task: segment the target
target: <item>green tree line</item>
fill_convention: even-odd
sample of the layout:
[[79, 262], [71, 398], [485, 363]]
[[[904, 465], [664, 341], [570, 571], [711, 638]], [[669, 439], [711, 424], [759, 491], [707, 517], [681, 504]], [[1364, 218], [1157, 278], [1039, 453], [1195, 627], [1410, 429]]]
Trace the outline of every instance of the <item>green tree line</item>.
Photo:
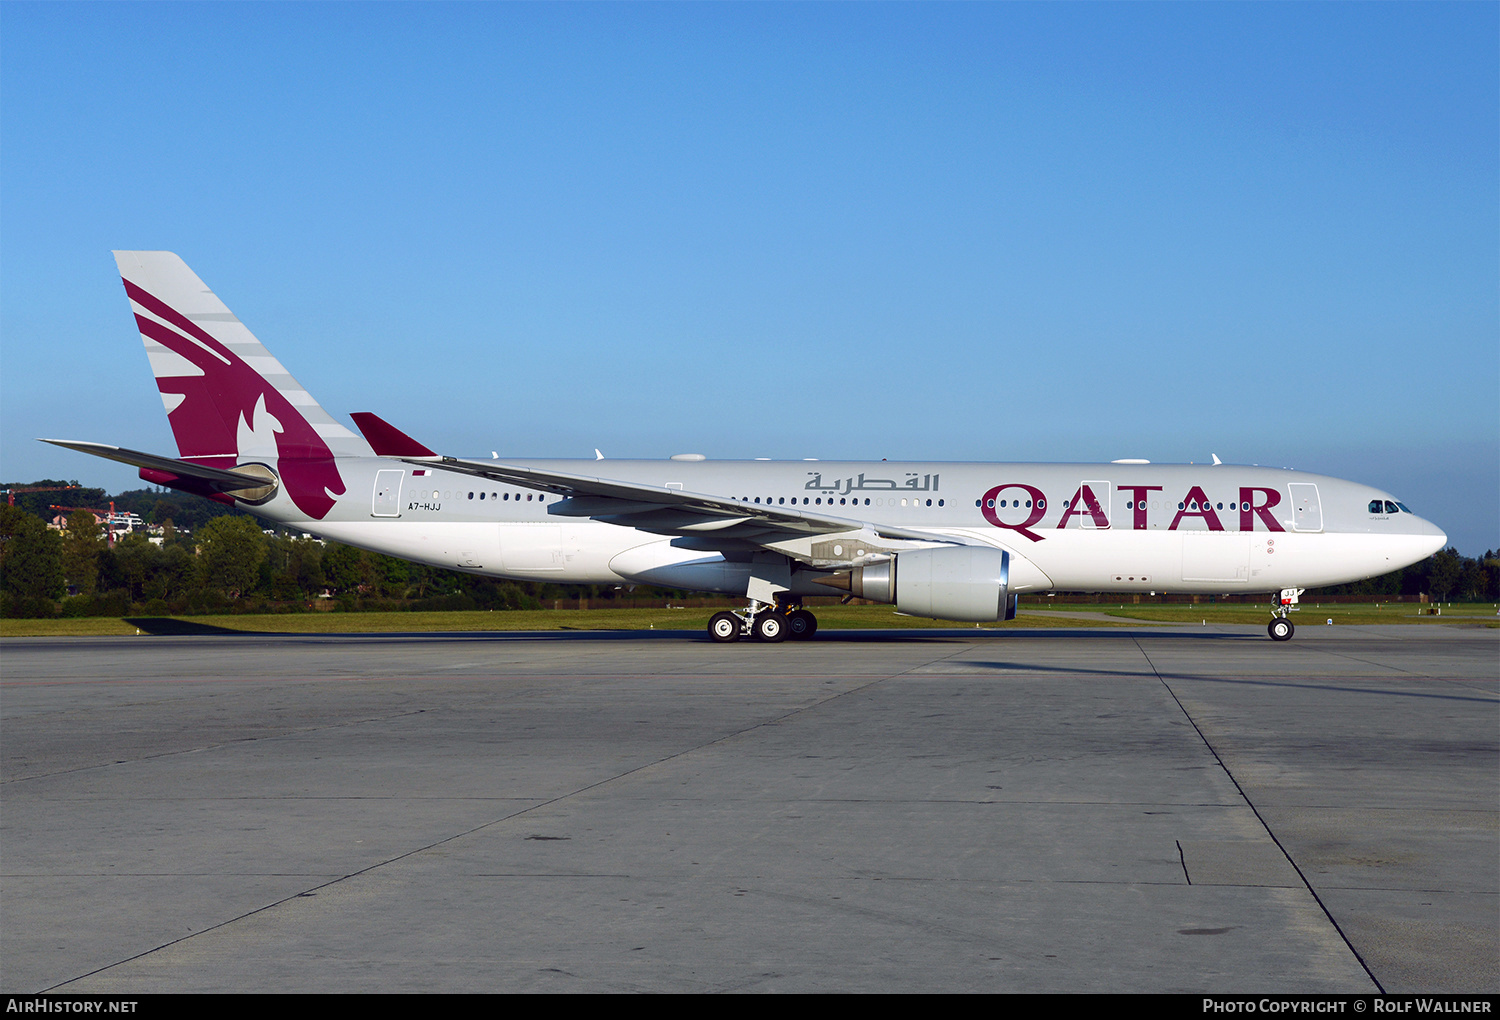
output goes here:
[[1449, 547], [1418, 563], [1391, 573], [1357, 582], [1310, 590], [1301, 598], [1306, 599], [1318, 597], [1350, 601], [1375, 602], [1400, 599], [1411, 600], [1425, 594], [1433, 602], [1454, 601], [1466, 602], [1500, 601], [1500, 550], [1486, 552], [1479, 558], [1464, 557], [1453, 547]]
[[[140, 532], [122, 537], [111, 546], [92, 513], [77, 510], [68, 516], [65, 531], [48, 528], [44, 516], [20, 505], [26, 495], [50, 518], [51, 492], [18, 494], [16, 506], [0, 506], [0, 615], [34, 617], [73, 616], [182, 615], [233, 612], [298, 612], [315, 610], [499, 610], [543, 608], [560, 599], [607, 603], [622, 598], [685, 598], [692, 593], [650, 588], [628, 591], [610, 586], [583, 586], [497, 580], [416, 564], [352, 547], [283, 533], [265, 534], [258, 519], [207, 500], [175, 493], [140, 490], [114, 496], [117, 510], [132, 510], [164, 530], [159, 545]], [[1500, 601], [1500, 552], [1488, 551], [1476, 560], [1450, 547], [1419, 563], [1374, 579], [1310, 591], [1303, 597], [1371, 601], [1417, 598], [1424, 594], [1435, 601]], [[96, 504], [105, 500], [102, 490], [81, 489], [65, 495], [87, 494]]]
[[[177, 528], [172, 517], [160, 519], [164, 533], [159, 544], [139, 530], [111, 544], [92, 512], [74, 511], [62, 532], [48, 527], [44, 518], [18, 507], [0, 506], [0, 615], [14, 617], [168, 615], [273, 612], [405, 610], [491, 610], [538, 609], [564, 599], [606, 603], [621, 598], [681, 598], [685, 593], [652, 587], [630, 591], [612, 586], [583, 586], [497, 580], [421, 565], [336, 543], [281, 533], [265, 534], [256, 518], [234, 512], [211, 515], [191, 534]], [[176, 507], [164, 499], [151, 515], [174, 512]]]

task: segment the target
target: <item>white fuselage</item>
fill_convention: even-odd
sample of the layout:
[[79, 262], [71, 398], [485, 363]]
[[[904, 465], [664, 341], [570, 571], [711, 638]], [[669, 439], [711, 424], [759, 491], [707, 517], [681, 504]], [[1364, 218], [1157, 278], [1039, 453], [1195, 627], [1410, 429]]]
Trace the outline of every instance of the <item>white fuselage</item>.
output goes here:
[[[796, 507], [849, 520], [851, 531], [777, 546], [804, 567], [829, 570], [876, 561], [899, 550], [923, 547], [920, 539], [891, 540], [874, 533], [878, 527], [956, 537], [1011, 553], [1011, 592], [1070, 590], [1136, 592], [1253, 593], [1342, 583], [1397, 570], [1442, 548], [1447, 536], [1420, 516], [1394, 508], [1394, 496], [1356, 483], [1290, 471], [1247, 466], [803, 462], [629, 461], [505, 461], [546, 470], [605, 473], [611, 478], [754, 503]], [[309, 520], [281, 494], [254, 512], [324, 537], [408, 560], [486, 576], [560, 583], [642, 583], [744, 595], [746, 569], [737, 569], [735, 553], [706, 551], [681, 538], [580, 517], [553, 515], [560, 496], [398, 460], [342, 457], [337, 463], [346, 488], [324, 520]], [[790, 589], [798, 594], [826, 594], [806, 568]]]

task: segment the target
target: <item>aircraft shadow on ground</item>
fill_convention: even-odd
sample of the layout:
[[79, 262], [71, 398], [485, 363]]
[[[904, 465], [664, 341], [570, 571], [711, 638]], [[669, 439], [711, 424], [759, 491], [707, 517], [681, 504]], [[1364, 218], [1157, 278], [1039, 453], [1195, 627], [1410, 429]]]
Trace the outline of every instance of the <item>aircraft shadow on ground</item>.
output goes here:
[[1121, 637], [1144, 637], [1186, 640], [1245, 641], [1266, 640], [1263, 633], [1238, 634], [1234, 633], [1164, 632], [1159, 625], [1147, 625], [1139, 630], [1128, 626], [1072, 629], [1054, 627], [1029, 629], [942, 629], [916, 630], [894, 629], [870, 630], [820, 631], [813, 642], [927, 641], [980, 640], [1006, 641], [1021, 638], [1062, 638], [1073, 639]]
[[[310, 634], [284, 632], [276, 636], [352, 640], [375, 639], [386, 641], [425, 642], [429, 641], [500, 642], [631, 642], [667, 640], [692, 643], [715, 644], [706, 634], [697, 630], [640, 630], [598, 631], [565, 629], [552, 631], [527, 631], [337, 632]], [[772, 645], [748, 637], [723, 646], [727, 649], [738, 647], [776, 647], [785, 649], [832, 644], [900, 642], [904, 644], [970, 642], [982, 637], [994, 640], [1014, 639], [1018, 637], [1074, 637], [1099, 636], [1100, 630], [1086, 629], [1076, 631], [1048, 628], [1041, 630], [1019, 631], [916, 630], [900, 629], [821, 631], [808, 643], [789, 641]], [[1114, 629], [1109, 632], [1117, 636], [1129, 636], [1132, 632], [1126, 629]], [[249, 634], [242, 631], [216, 631], [225, 634]]]
[[226, 628], [188, 620], [172, 618], [146, 617], [148, 618], [124, 618], [122, 622], [135, 627], [146, 634], [168, 636], [245, 636], [272, 633], [268, 631], [256, 631]]
[[[602, 631], [564, 629], [552, 631], [359, 631], [303, 632], [278, 630], [273, 623], [259, 630], [227, 628], [185, 619], [143, 617], [126, 618], [122, 621], [152, 636], [264, 637], [349, 640], [416, 641], [478, 641], [637, 642], [645, 640], [711, 641], [698, 630], [636, 630]], [[1265, 641], [1264, 635], [1250, 634], [1182, 632], [1167, 633], [1155, 628], [1140, 631], [1127, 627], [1102, 628], [978, 629], [910, 629], [822, 630], [810, 644], [863, 643], [941, 643], [957, 641], [1011, 641], [1021, 638], [1085, 639], [1089, 638], [1147, 636], [1157, 639], [1204, 641]], [[745, 639], [736, 644], [759, 646], [761, 642]], [[799, 643], [787, 642], [787, 647], [794, 647]]]
[[[219, 629], [200, 625], [198, 630], [156, 631], [152, 633], [190, 634], [257, 635], [291, 638], [420, 642], [437, 641], [488, 642], [602, 642], [683, 641], [708, 644], [714, 643], [703, 631], [680, 629], [603, 631], [566, 629], [543, 631], [410, 631], [366, 632], [348, 631], [313, 633], [267, 630], [257, 632]], [[1146, 636], [1171, 639], [1230, 641], [1266, 641], [1264, 634], [1186, 633], [1164, 634], [1160, 629], [1138, 630], [1123, 628], [1051, 628], [1018, 630], [914, 629], [823, 630], [808, 644], [790, 641], [773, 647], [814, 647], [821, 644], [884, 643], [899, 642], [903, 644], [969, 642], [980, 640], [1002, 642], [1025, 638], [1055, 638], [1074, 639]], [[748, 637], [725, 647], [761, 647], [765, 644]]]

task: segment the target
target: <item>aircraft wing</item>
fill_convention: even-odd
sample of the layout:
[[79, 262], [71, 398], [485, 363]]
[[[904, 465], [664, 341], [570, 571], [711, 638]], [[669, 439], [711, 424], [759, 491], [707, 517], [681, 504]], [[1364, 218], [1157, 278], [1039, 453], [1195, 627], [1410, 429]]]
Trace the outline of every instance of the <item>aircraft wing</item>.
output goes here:
[[854, 518], [839, 517], [794, 507], [755, 503], [652, 485], [500, 463], [443, 458], [407, 458], [412, 465], [440, 468], [500, 482], [556, 493], [566, 497], [548, 508], [552, 515], [583, 517], [662, 535], [678, 536], [677, 546], [708, 550], [741, 550], [757, 547], [770, 547], [793, 540], [862, 531], [885, 539], [970, 544], [963, 538], [874, 524]]

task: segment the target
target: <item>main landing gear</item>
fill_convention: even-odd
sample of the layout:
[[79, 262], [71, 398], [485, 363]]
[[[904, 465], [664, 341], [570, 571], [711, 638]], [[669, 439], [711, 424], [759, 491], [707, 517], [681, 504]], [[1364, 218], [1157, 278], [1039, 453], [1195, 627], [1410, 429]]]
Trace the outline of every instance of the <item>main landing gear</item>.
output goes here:
[[717, 613], [711, 619], [708, 628], [709, 636], [716, 642], [732, 642], [748, 635], [765, 642], [780, 642], [784, 640], [805, 640], [811, 638], [817, 630], [817, 618], [798, 603], [788, 603], [771, 605], [752, 600], [747, 609]]
[[1295, 632], [1295, 626], [1288, 617], [1288, 613], [1297, 611], [1298, 598], [1306, 589], [1290, 588], [1281, 591], [1272, 609], [1273, 618], [1268, 625], [1268, 635], [1277, 642], [1290, 640]]

